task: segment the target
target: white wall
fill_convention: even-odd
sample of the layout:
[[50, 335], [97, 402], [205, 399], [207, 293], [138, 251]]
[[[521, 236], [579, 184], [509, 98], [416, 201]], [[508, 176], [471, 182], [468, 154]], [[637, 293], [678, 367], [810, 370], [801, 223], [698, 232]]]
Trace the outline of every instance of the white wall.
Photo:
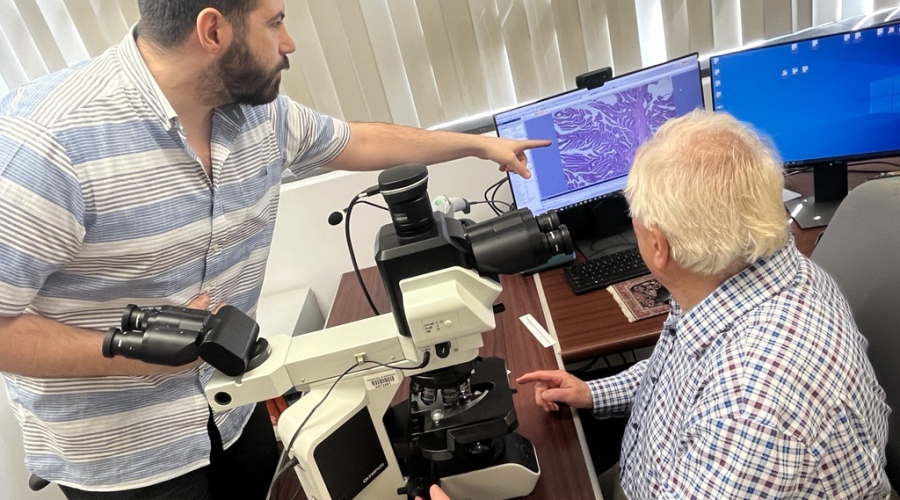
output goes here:
[[[353, 270], [346, 244], [343, 225], [331, 226], [327, 221], [330, 213], [345, 208], [355, 194], [377, 183], [378, 172], [353, 173], [338, 172], [287, 184], [282, 187], [280, 206], [261, 301], [268, 295], [306, 286], [313, 288], [324, 315], [328, 311], [342, 274]], [[433, 198], [439, 195], [463, 197], [470, 201], [483, 200], [484, 190], [490, 185], [504, 177], [494, 163], [474, 158], [468, 158], [429, 167], [429, 195]], [[391, 222], [388, 213], [366, 205], [356, 205], [353, 210], [351, 221], [351, 236], [357, 260], [361, 268], [373, 266], [375, 235], [380, 227]], [[466, 217], [479, 222], [495, 215], [485, 204], [472, 206], [472, 213]], [[508, 186], [503, 186], [497, 200], [510, 201]], [[382, 197], [377, 195], [368, 200], [384, 206]]]

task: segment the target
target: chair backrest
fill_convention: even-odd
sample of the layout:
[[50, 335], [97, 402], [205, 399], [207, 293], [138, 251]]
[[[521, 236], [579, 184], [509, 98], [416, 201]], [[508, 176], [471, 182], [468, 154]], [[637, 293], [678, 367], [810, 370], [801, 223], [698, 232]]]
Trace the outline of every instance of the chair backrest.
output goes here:
[[889, 418], [889, 439], [887, 447], [887, 474], [893, 486], [900, 486], [900, 292], [900, 197], [900, 177], [868, 182], [854, 189], [841, 204], [813, 253], [811, 258], [832, 276], [849, 303], [859, 330], [869, 341], [868, 355], [880, 383], [885, 390], [892, 413]]

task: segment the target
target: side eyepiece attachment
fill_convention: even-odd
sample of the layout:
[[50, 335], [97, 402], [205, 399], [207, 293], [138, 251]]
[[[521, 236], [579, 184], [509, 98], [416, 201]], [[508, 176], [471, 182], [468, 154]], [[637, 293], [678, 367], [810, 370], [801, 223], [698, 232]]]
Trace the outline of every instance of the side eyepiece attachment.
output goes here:
[[157, 308], [141, 308], [135, 305], [128, 305], [123, 312], [121, 328], [113, 327], [107, 331], [102, 347], [102, 356], [111, 358], [117, 355], [150, 363], [172, 366], [181, 366], [201, 358], [217, 369], [230, 376], [238, 376], [260, 364], [269, 354], [268, 344], [265, 339], [259, 339], [259, 325], [251, 318], [233, 306], [224, 306], [215, 314], [202, 310], [168, 306]]

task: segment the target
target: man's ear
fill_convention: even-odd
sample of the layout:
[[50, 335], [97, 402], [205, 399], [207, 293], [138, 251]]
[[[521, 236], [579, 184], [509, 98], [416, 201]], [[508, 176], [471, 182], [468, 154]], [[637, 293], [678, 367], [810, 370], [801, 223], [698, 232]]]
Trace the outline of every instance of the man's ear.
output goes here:
[[225, 51], [234, 38], [233, 27], [217, 9], [211, 8], [205, 8], [198, 14], [196, 24], [196, 31], [200, 45], [211, 55], [218, 55]]
[[670, 248], [667, 236], [654, 225], [650, 230], [652, 240], [653, 252], [652, 259], [654, 260], [653, 264], [658, 269], [665, 269], [665, 267], [671, 260]]

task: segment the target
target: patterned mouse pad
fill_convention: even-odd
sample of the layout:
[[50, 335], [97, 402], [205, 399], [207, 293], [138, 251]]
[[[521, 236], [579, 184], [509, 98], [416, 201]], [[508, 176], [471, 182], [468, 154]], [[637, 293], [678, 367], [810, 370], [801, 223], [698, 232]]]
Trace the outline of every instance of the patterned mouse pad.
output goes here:
[[652, 276], [648, 275], [618, 283], [606, 288], [613, 296], [628, 320], [632, 322], [658, 315], [669, 313], [669, 304], [657, 302], [657, 292], [662, 285]]

